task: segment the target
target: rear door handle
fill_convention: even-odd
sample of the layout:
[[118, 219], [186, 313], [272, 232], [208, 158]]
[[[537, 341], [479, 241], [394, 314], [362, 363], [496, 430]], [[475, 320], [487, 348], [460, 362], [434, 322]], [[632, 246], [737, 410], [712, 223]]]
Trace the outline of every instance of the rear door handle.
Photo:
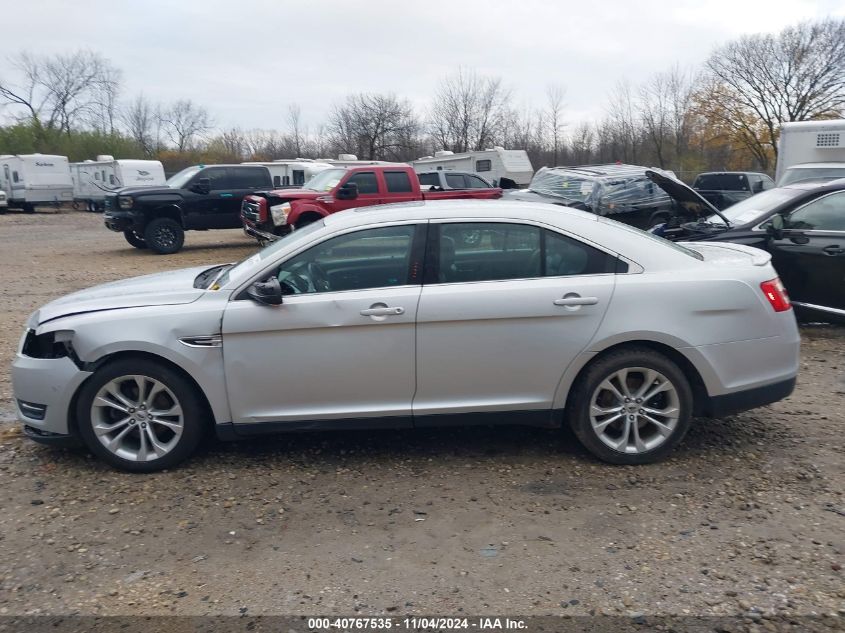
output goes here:
[[826, 247], [822, 251], [828, 255], [833, 255], [833, 256], [845, 254], [845, 249], [837, 245], [830, 245]]
[[405, 311], [403, 307], [376, 307], [372, 308], [361, 310], [360, 314], [363, 316], [382, 316], [401, 315]]
[[598, 297], [583, 297], [574, 294], [572, 295], [567, 295], [560, 299], [554, 300], [554, 305], [559, 306], [573, 306], [594, 305], [598, 303]]

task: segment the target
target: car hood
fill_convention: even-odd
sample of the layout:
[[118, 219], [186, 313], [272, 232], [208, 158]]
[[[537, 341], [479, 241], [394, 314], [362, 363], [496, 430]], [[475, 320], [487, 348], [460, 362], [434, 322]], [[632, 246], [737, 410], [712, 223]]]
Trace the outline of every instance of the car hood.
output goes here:
[[645, 174], [650, 180], [656, 184], [674, 200], [679, 203], [696, 205], [700, 205], [702, 212], [700, 215], [708, 215], [715, 214], [720, 215], [719, 210], [706, 199], [691, 187], [679, 180], [665, 173], [661, 173], [654, 170], [646, 170]]
[[187, 304], [196, 300], [207, 291], [193, 287], [194, 280], [199, 273], [208, 270], [210, 266], [197, 267], [142, 276], [96, 286], [66, 295], [43, 306], [31, 315], [28, 325], [32, 328], [55, 319], [72, 315], [99, 311], [138, 307]]
[[275, 189], [270, 192], [274, 197], [289, 199], [315, 199], [320, 196], [330, 195], [330, 192], [321, 192], [305, 189]]
[[135, 187], [125, 187], [111, 192], [117, 195], [132, 196], [142, 194], [159, 194], [163, 193], [172, 194], [177, 191], [179, 191], [167, 186], [137, 186]]

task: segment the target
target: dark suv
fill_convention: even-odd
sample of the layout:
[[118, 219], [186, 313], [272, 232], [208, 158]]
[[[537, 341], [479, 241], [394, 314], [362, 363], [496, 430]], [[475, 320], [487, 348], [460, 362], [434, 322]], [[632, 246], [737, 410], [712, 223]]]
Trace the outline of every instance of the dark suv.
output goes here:
[[170, 178], [164, 187], [125, 188], [105, 197], [104, 226], [113, 231], [123, 233], [128, 243], [139, 249], [147, 248], [159, 254], [171, 254], [180, 250], [184, 242], [184, 230], [228, 229], [241, 227], [240, 213], [242, 199], [247, 195], [260, 190], [272, 189], [272, 178], [267, 167], [259, 165], [200, 165], [186, 168]]

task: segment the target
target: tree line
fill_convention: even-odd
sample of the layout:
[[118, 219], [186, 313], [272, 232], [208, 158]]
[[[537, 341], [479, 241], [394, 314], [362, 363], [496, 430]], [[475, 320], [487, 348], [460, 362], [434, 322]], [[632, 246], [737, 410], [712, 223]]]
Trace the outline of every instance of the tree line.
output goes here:
[[155, 104], [142, 94], [124, 98], [122, 72], [101, 54], [85, 50], [43, 57], [23, 52], [12, 57], [0, 77], [0, 107], [7, 123], [0, 127], [0, 153], [59, 153], [79, 161], [104, 152], [119, 157], [145, 157], [161, 159], [169, 172], [197, 162], [233, 162], [297, 157], [316, 158], [351, 152], [365, 159], [408, 161], [444, 149], [459, 152], [499, 146], [527, 150], [534, 166], [621, 162], [657, 166], [685, 174], [714, 169], [752, 169], [772, 172], [777, 158], [777, 138], [782, 122], [841, 117], [845, 108], [845, 19], [828, 19], [792, 25], [775, 34], [749, 34], [716, 49], [700, 68], [687, 69], [676, 66], [655, 73], [640, 85], [621, 80], [604, 100], [604, 114], [599, 121], [570, 121], [566, 115], [566, 85], [549, 82], [543, 103], [518, 106], [517, 97], [501, 78], [462, 68], [438, 82], [427, 108], [420, 111], [394, 93], [355, 93], [337, 102], [319, 126], [304, 125], [300, 107], [294, 103], [281, 113], [279, 129], [219, 128], [207, 107], [186, 98]]

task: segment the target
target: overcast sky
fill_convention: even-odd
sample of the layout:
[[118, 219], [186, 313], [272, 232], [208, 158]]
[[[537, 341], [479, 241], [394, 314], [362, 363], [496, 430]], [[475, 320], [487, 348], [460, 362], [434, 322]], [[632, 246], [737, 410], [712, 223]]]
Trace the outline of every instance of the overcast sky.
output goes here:
[[166, 102], [187, 97], [209, 108], [218, 127], [285, 129], [287, 105], [299, 103], [305, 121], [313, 126], [324, 119], [331, 106], [350, 92], [392, 92], [424, 110], [439, 78], [461, 66], [501, 78], [513, 92], [515, 105], [542, 105], [548, 84], [561, 84], [566, 90], [567, 123], [601, 117], [608, 92], [623, 77], [634, 83], [676, 64], [689, 67], [700, 65], [714, 48], [744, 33], [773, 32], [800, 20], [845, 15], [844, 0], [513, 0], [509, 1], [307, 0], [176, 0], [0, 0], [0, 60], [22, 50], [47, 54], [88, 48], [104, 55], [123, 71], [125, 98], [142, 92], [153, 101]]

